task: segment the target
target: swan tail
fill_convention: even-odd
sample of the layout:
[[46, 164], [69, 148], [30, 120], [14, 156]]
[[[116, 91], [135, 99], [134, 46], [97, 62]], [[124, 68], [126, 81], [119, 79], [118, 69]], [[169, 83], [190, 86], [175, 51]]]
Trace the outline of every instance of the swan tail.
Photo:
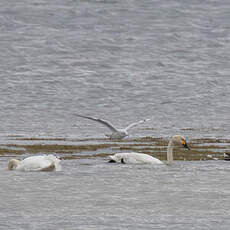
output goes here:
[[55, 162], [52, 162], [50, 165], [50, 166], [44, 168], [40, 171], [54, 171], [56, 167], [55, 166]]
[[47, 156], [49, 161], [52, 163], [53, 162], [55, 166], [55, 170], [57, 171], [61, 171], [61, 163], [60, 165], [61, 160], [55, 156], [51, 154]]

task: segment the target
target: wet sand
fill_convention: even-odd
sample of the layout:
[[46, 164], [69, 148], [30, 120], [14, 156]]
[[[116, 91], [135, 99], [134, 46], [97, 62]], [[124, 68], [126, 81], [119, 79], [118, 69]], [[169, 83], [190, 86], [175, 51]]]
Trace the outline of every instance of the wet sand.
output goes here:
[[[104, 158], [111, 154], [119, 152], [132, 152], [132, 151], [145, 153], [158, 158], [161, 160], [166, 160], [166, 156], [168, 139], [164, 138], [156, 138], [148, 137], [136, 139], [127, 139], [119, 141], [112, 141], [105, 139], [86, 139], [82, 140], [78, 139], [62, 138], [25, 138], [17, 137], [15, 138], [10, 138], [9, 143], [0, 145], [0, 156], [9, 157], [16, 155], [16, 156], [28, 154], [47, 154], [51, 153], [57, 155], [63, 159], [95, 158], [97, 157]], [[174, 152], [174, 160], [185, 160], [189, 161], [198, 160], [203, 160], [224, 159], [224, 153], [230, 152], [230, 140], [226, 139], [204, 138], [206, 139], [197, 139], [189, 140], [190, 151], [187, 150], [180, 147], [175, 147]]]

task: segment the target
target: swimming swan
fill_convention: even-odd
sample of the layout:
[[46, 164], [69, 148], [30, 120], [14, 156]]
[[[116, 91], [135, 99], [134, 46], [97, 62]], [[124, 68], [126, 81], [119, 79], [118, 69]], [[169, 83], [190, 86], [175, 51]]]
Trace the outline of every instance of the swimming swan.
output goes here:
[[100, 123], [104, 125], [112, 131], [112, 133], [110, 134], [106, 134], [106, 136], [110, 138], [112, 140], [120, 140], [127, 136], [128, 136], [128, 130], [133, 127], [142, 123], [150, 120], [151, 119], [147, 119], [141, 120], [137, 122], [132, 123], [128, 126], [125, 128], [121, 128], [119, 129], [114, 127], [114, 125], [113, 125], [107, 121], [97, 118], [86, 116], [81, 115], [77, 114], [72, 114], [74, 115], [83, 118], [89, 119]]
[[[129, 153], [118, 153], [109, 156], [109, 162], [112, 163], [121, 163], [140, 164], [164, 164], [163, 162], [158, 159], [151, 156], [147, 154], [141, 153], [131, 152]], [[167, 149], [167, 163], [170, 164], [173, 162], [173, 149], [174, 145], [181, 145], [185, 148], [190, 149], [186, 142], [185, 138], [184, 137], [179, 135], [174, 135], [170, 140]]]
[[53, 155], [44, 155], [40, 156], [33, 156], [23, 159], [25, 160], [20, 161], [16, 159], [11, 159], [8, 164], [8, 169], [10, 170], [29, 171], [59, 171], [61, 170], [60, 159], [57, 158]]

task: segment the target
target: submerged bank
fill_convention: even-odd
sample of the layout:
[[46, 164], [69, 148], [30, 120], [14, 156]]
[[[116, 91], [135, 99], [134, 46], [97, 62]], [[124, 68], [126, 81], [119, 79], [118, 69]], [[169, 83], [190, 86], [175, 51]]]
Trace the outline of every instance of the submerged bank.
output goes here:
[[[63, 159], [93, 158], [98, 157], [105, 158], [109, 155], [118, 152], [122, 152], [126, 151], [129, 152], [133, 151], [138, 152], [142, 152], [158, 158], [161, 160], [166, 160], [166, 154], [168, 142], [168, 139], [164, 138], [157, 138], [147, 137], [136, 139], [127, 139], [115, 142], [104, 139], [84, 139], [84, 140], [65, 138], [26, 138], [19, 137], [15, 138], [10, 138], [10, 141], [6, 144], [0, 144], [0, 156], [8, 156], [30, 154], [50, 154], [48, 153], [56, 154]], [[226, 139], [204, 138], [206, 139], [197, 139], [189, 140], [190, 151], [180, 148], [175, 147], [174, 154], [174, 160], [201, 160], [224, 159], [224, 153], [230, 153], [230, 140]]]

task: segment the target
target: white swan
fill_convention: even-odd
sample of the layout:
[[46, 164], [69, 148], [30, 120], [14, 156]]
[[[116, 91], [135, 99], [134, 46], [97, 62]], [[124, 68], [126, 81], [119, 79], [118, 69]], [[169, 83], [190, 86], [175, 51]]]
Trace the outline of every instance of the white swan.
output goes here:
[[[109, 162], [112, 163], [119, 163], [142, 164], [163, 164], [163, 162], [158, 159], [146, 154], [142, 153], [131, 152], [129, 153], [118, 153], [109, 156]], [[170, 164], [173, 162], [173, 149], [174, 145], [181, 145], [186, 148], [189, 149], [190, 149], [186, 142], [186, 141], [184, 137], [179, 135], [174, 135], [170, 140], [167, 149], [167, 163]]]
[[116, 128], [110, 123], [107, 121], [97, 118], [86, 116], [81, 115], [77, 114], [73, 114], [73, 115], [84, 118], [92, 120], [100, 123], [104, 125], [109, 128], [112, 132], [111, 134], [106, 134], [106, 136], [110, 138], [112, 140], [120, 140], [127, 136], [128, 136], [128, 130], [133, 127], [137, 125], [150, 120], [151, 119], [147, 119], [141, 120], [137, 122], [131, 124], [125, 128], [119, 128], [121, 129]]
[[40, 156], [33, 156], [23, 159], [25, 160], [20, 161], [16, 159], [11, 159], [8, 164], [8, 169], [11, 170], [30, 171], [59, 171], [61, 170], [60, 159], [59, 159], [53, 155], [44, 155]]

